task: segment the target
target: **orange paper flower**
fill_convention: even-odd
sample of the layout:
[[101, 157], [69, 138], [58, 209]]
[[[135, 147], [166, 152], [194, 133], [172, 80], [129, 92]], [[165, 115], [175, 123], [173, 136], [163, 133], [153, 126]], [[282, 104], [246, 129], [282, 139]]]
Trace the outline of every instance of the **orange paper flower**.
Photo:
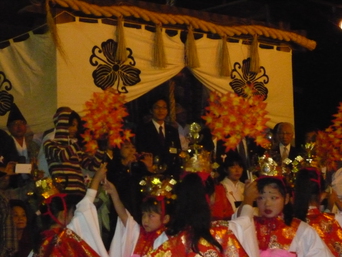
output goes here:
[[332, 120], [332, 124], [328, 128], [323, 131], [319, 131], [317, 136], [316, 143], [316, 158], [318, 162], [322, 165], [327, 166], [328, 170], [334, 170], [337, 166], [337, 162], [342, 160], [342, 101], [339, 105], [337, 114], [333, 115], [334, 119]]
[[130, 139], [133, 135], [130, 130], [123, 129], [124, 117], [129, 116], [125, 106], [124, 96], [119, 94], [115, 94], [107, 90], [102, 92], [94, 92], [92, 99], [91, 99], [85, 103], [86, 109], [86, 115], [81, 119], [85, 121], [86, 132], [82, 135], [86, 144], [86, 151], [92, 153], [96, 151], [97, 147], [97, 140], [106, 137], [111, 147], [121, 147], [122, 143]]
[[206, 115], [202, 116], [208, 126], [211, 130], [213, 135], [218, 139], [223, 141], [227, 151], [231, 149], [235, 149], [242, 139], [247, 136], [256, 139], [256, 144], [266, 147], [269, 143], [264, 134], [267, 128], [266, 123], [269, 119], [265, 116], [269, 113], [265, 110], [267, 105], [260, 96], [252, 96], [248, 98], [243, 98], [232, 92], [223, 95], [215, 92], [211, 92], [209, 98], [209, 104], [206, 108], [207, 111]]

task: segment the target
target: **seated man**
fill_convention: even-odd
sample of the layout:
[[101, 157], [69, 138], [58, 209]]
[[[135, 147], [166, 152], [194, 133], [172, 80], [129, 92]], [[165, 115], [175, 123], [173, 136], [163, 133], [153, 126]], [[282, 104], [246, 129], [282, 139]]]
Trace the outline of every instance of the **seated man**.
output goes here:
[[19, 156], [19, 163], [29, 163], [32, 161], [36, 162], [37, 157], [39, 149], [39, 145], [31, 139], [33, 138], [27, 136], [27, 122], [17, 106], [13, 104], [10, 111], [7, 122], [7, 127], [12, 137], [17, 151]]

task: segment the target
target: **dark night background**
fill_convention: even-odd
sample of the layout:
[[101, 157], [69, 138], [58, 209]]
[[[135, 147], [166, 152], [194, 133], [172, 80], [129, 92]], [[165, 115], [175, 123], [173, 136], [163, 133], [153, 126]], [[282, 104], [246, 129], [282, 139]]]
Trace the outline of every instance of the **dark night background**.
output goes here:
[[[328, 127], [331, 123], [332, 115], [337, 112], [337, 108], [342, 99], [342, 83], [341, 79], [342, 69], [342, 31], [338, 26], [338, 20], [342, 18], [342, 0], [285, 0], [281, 1], [275, 0], [266, 1], [258, 0], [251, 1], [243, 0], [175, 0], [174, 6], [184, 8], [215, 13], [261, 22], [266, 25], [270, 24], [276, 27], [298, 32], [317, 42], [316, 50], [311, 51], [300, 48], [293, 49], [293, 73], [295, 120], [297, 143], [300, 143], [304, 133], [308, 129], [314, 127], [321, 129]], [[0, 42], [30, 30], [45, 22], [44, 5], [42, 0], [0, 0]], [[90, 3], [115, 4], [126, 1], [95, 0], [93, 1], [85, 1]], [[147, 2], [162, 4], [170, 4], [170, 0], [152, 0]]]

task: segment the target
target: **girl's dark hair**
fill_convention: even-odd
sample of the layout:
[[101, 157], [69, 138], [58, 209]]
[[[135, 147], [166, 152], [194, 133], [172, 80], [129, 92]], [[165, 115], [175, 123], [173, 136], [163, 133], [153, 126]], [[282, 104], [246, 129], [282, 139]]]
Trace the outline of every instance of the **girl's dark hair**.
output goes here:
[[187, 237], [193, 252], [200, 253], [199, 251], [198, 244], [201, 238], [202, 238], [218, 248], [222, 252], [222, 247], [214, 237], [210, 234], [211, 222], [211, 214], [209, 205], [206, 196], [206, 192], [201, 179], [196, 173], [190, 173], [184, 177], [181, 183], [176, 185], [176, 190], [177, 198], [175, 205], [174, 215], [170, 222], [168, 230], [166, 232], [170, 235], [175, 235], [182, 231], [187, 231]]
[[[259, 193], [262, 193], [265, 186], [270, 186], [279, 190], [279, 191], [285, 199], [287, 195], [291, 196], [291, 189], [287, 184], [284, 178], [280, 177], [264, 176], [266, 177], [262, 177], [257, 180], [257, 186]], [[286, 225], [290, 226], [291, 223], [293, 218], [293, 211], [291, 202], [289, 201], [284, 207], [283, 211], [284, 217], [284, 221]]]
[[154, 212], [164, 216], [164, 215], [168, 215], [172, 216], [173, 208], [173, 200], [165, 197], [158, 199], [152, 196], [148, 196], [142, 201], [141, 208], [141, 212]]
[[159, 95], [150, 100], [149, 105], [149, 109], [152, 110], [154, 106], [154, 104], [155, 104], [159, 101], [161, 100], [165, 102], [167, 106], [168, 110], [169, 108], [169, 100], [166, 96], [162, 95]]
[[235, 165], [240, 165], [238, 166], [244, 167], [243, 161], [239, 154], [230, 154], [232, 155], [228, 155], [224, 164], [225, 168], [227, 168], [231, 167]]
[[23, 208], [27, 216], [29, 215], [28, 211], [28, 207], [26, 203], [24, 201], [17, 199], [11, 199], [9, 202], [11, 208], [14, 208], [12, 207], [18, 206], [22, 208], [22, 210]]
[[146, 197], [143, 201], [141, 205], [141, 211], [144, 212], [154, 212], [160, 214], [162, 214], [161, 202], [159, 201], [154, 197]]
[[307, 212], [309, 207], [310, 203], [314, 202], [315, 203], [320, 203], [320, 196], [321, 190], [324, 190], [323, 186], [324, 186], [323, 180], [321, 176], [316, 169], [312, 168], [301, 169], [297, 174], [294, 191], [294, 217], [295, 217], [301, 220], [306, 221]]
[[233, 151], [231, 151], [227, 153], [227, 156], [218, 169], [219, 174], [219, 178], [218, 181], [221, 181], [227, 176], [228, 172], [228, 168], [234, 166], [234, 165], [238, 165], [244, 169], [244, 164], [242, 159], [240, 155], [237, 153]]

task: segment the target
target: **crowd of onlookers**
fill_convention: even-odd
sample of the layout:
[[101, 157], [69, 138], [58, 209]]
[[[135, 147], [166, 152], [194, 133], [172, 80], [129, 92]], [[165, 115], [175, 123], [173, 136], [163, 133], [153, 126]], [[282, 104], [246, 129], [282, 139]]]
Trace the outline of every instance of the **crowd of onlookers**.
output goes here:
[[[168, 122], [169, 107], [167, 98], [159, 97], [151, 101], [149, 119], [131, 128], [136, 136], [118, 148], [109, 148], [105, 138], [98, 141], [98, 147], [94, 154], [85, 153], [82, 139], [83, 121], [77, 113], [68, 107], [59, 107], [53, 117], [54, 127], [38, 137], [29, 133], [27, 122], [17, 106], [13, 104], [7, 123], [8, 132], [0, 130], [0, 256], [162, 256], [342, 256], [342, 218], [339, 212], [342, 208], [339, 182], [341, 170], [329, 171], [315, 162], [312, 154], [309, 161], [306, 150], [293, 147], [294, 129], [292, 124], [285, 122], [278, 123], [270, 132], [270, 148], [264, 149], [257, 145], [252, 138], [245, 137], [234, 150], [227, 151], [222, 141], [212, 137], [208, 128], [203, 123], [197, 136], [189, 135], [193, 132], [184, 108], [176, 104], [176, 122]], [[266, 155], [276, 163], [275, 173], [260, 172], [259, 159]], [[299, 156], [307, 160], [294, 172], [294, 161]], [[315, 131], [310, 131], [306, 140], [311, 143], [315, 141]]]

